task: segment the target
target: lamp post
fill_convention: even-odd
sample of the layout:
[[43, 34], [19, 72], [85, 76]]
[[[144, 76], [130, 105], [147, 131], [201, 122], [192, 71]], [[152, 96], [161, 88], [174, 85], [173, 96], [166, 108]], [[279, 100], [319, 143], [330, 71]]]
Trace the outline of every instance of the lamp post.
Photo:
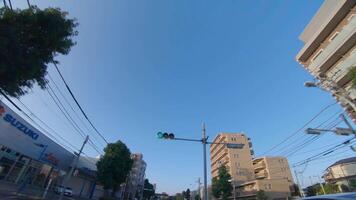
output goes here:
[[236, 200], [236, 190], [235, 181], [232, 179], [230, 179], [229, 182], [232, 183], [233, 189], [233, 199]]
[[354, 100], [351, 98], [349, 96], [344, 88], [340, 87], [333, 81], [325, 77], [319, 77], [320, 81], [316, 82], [308, 81], [304, 83], [304, 86], [307, 87], [316, 87], [328, 92], [330, 92], [339, 99], [341, 103], [346, 103], [350, 105], [355, 112], [356, 112], [356, 106]]

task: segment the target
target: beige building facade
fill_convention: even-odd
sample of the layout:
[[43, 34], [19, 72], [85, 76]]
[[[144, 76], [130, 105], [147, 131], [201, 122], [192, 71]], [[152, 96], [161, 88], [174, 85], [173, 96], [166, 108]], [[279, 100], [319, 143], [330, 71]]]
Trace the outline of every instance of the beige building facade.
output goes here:
[[237, 149], [227, 148], [226, 145], [218, 144], [213, 144], [210, 146], [211, 164], [211, 174], [212, 178], [217, 177], [218, 175], [218, 170], [221, 165], [226, 166], [234, 182], [237, 184], [254, 179], [254, 173], [252, 161], [252, 157], [253, 153], [252, 149], [252, 144], [249, 138], [245, 134], [241, 133], [219, 133], [213, 142], [216, 143], [227, 143], [242, 144], [244, 145], [242, 149]]
[[348, 158], [340, 160], [336, 162], [330, 166], [325, 170], [325, 174], [323, 176], [324, 180], [329, 183], [337, 184], [339, 186], [339, 190], [345, 192], [343, 189], [342, 185], [346, 186], [349, 190], [355, 190], [356, 188], [356, 157], [350, 157], [352, 158]]
[[356, 0], [325, 0], [321, 7], [299, 37], [303, 41], [304, 45], [296, 57], [296, 60], [313, 76], [319, 81], [317, 85], [313, 84], [306, 84], [306, 86], [317, 86], [331, 93], [334, 98], [340, 103], [354, 121], [356, 121], [356, 89], [352, 87], [349, 71], [356, 67]]
[[227, 143], [242, 144], [245, 146], [241, 149], [229, 149], [226, 145], [218, 144], [213, 144], [210, 146], [211, 162], [211, 174], [213, 178], [218, 176], [218, 170], [221, 165], [225, 165], [231, 175], [236, 194], [237, 199], [255, 199], [258, 191], [263, 190], [270, 200], [279, 199], [286, 199], [291, 196], [291, 192], [293, 192], [294, 184], [292, 176], [287, 159], [283, 157], [269, 157], [253, 158], [253, 153], [251, 140], [244, 133], [219, 133], [213, 141], [215, 143]]

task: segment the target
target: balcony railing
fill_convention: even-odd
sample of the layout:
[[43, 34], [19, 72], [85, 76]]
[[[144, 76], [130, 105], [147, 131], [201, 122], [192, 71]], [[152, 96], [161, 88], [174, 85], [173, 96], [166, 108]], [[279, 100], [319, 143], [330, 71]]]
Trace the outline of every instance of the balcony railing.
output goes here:
[[255, 174], [256, 179], [263, 179], [268, 177], [268, 174], [266, 170], [264, 170], [260, 172]]
[[256, 171], [261, 170], [266, 168], [266, 166], [265, 162], [261, 161], [263, 162], [260, 162], [256, 164], [253, 165], [253, 166]]
[[322, 67], [329, 58], [334, 55], [337, 50], [347, 43], [346, 41], [350, 39], [355, 33], [356, 22], [356, 18], [355, 17], [351, 19], [351, 21], [346, 25], [345, 25], [337, 36], [337, 37], [332, 40], [326, 47], [321, 54], [317, 56], [314, 61], [310, 64], [309, 69], [314, 72], [321, 72], [320, 69], [327, 70]]

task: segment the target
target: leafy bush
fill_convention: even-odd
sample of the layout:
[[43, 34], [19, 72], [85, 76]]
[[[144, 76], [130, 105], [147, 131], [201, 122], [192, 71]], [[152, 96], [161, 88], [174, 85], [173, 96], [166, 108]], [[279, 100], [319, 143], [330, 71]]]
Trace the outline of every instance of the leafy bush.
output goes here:
[[72, 37], [78, 34], [75, 30], [77, 24], [75, 19], [67, 19], [67, 12], [63, 12], [58, 8], [49, 8], [42, 10], [36, 7], [22, 10], [10, 10], [6, 8], [0, 8], [0, 89], [4, 90], [10, 96], [18, 97], [25, 94], [30, 87], [36, 82], [42, 89], [46, 87], [47, 82], [45, 78], [47, 71], [48, 64], [54, 62], [54, 57], [59, 54], [68, 54], [71, 48], [76, 43], [72, 41]]

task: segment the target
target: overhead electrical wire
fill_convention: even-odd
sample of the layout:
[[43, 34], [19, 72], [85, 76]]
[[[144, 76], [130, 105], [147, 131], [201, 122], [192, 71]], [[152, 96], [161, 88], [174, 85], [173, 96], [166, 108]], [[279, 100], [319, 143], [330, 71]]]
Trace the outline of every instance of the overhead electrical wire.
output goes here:
[[[301, 147], [305, 148], [304, 147], [307, 145], [312, 143], [310, 142], [313, 142], [321, 138], [322, 136], [319, 137], [303, 135], [303, 136], [307, 136], [308, 138], [301, 141], [300, 140], [304, 138], [302, 137], [300, 137], [293, 140], [289, 142], [284, 146], [280, 148], [279, 149], [279, 150], [274, 153], [276, 154], [280, 154], [284, 155], [293, 154], [295, 154], [290, 152], [292, 152], [301, 150]], [[339, 119], [340, 119], [339, 117], [340, 111], [339, 111], [333, 114], [326, 120], [319, 124], [316, 128], [320, 128], [321, 127], [326, 123], [336, 116], [337, 116], [337, 119], [333, 121], [324, 127], [329, 127], [330, 124]]]
[[[66, 140], [59, 135], [58, 136], [65, 142], [70, 146], [68, 146], [66, 145], [61, 142], [48, 131], [40, 125], [25, 112], [14, 102], [1, 90], [0, 89], [0, 94], [4, 96], [6, 100], [24, 115], [31, 121], [34, 125], [35, 126], [40, 129], [48, 136], [54, 140], [58, 145], [63, 146], [63, 147], [71, 150], [75, 150], [76, 148], [76, 147]], [[53, 133], [57, 134], [56, 132]], [[34, 115], [33, 112], [32, 114]]]
[[287, 137], [284, 139], [279, 143], [273, 146], [269, 149], [262, 154], [264, 155], [272, 151], [289, 140], [296, 135], [301, 131], [303, 130], [312, 122], [318, 117], [325, 111], [332, 106], [336, 104], [336, 102], [333, 103], [328, 105], [323, 108], [307, 122], [301, 127], [295, 131]]
[[333, 147], [321, 152], [306, 159], [298, 162], [293, 165], [293, 166], [297, 167], [318, 159], [319, 158], [323, 157], [332, 153], [337, 150], [349, 145], [349, 144], [353, 144], [352, 141], [356, 139], [356, 136], [354, 136], [354, 137], [343, 142]]
[[[77, 112], [75, 110], [69, 101], [65, 96], [59, 87], [49, 73], [48, 72], [48, 77], [55, 87], [55, 88], [59, 93], [62, 98], [70, 108], [75, 115], [76, 117], [81, 123], [85, 128], [86, 129], [88, 134], [91, 132], [89, 128], [84, 122]], [[90, 136], [94, 137], [97, 141], [101, 146], [105, 147], [106, 146], [99, 142], [98, 141], [95, 134], [90, 134]], [[92, 139], [90, 139], [93, 143], [94, 143]], [[82, 132], [84, 133], [83, 130]]]
[[53, 62], [54, 65], [57, 71], [66, 87], [69, 93], [84, 116], [91, 126], [95, 131], [105, 142], [107, 144], [109, 143], [107, 139], [103, 136], [93, 124], [87, 115], [82, 108], [78, 101], [74, 95], [72, 91], [65, 80], [62, 74], [57, 66], [56, 62]]
[[[293, 155], [304, 148], [311, 144], [325, 135], [323, 132], [322, 134], [318, 135], [311, 136], [303, 141], [302, 143], [295, 146], [292, 146], [290, 151], [286, 152], [285, 155], [287, 157], [289, 157]], [[331, 130], [332, 129], [338, 125], [338, 124], [342, 122], [342, 121], [343, 120], [338, 117], [333, 121], [329, 123], [329, 124], [325, 126], [325, 129]], [[316, 128], [320, 128], [322, 126], [320, 125]], [[324, 122], [321, 124], [325, 124]]]
[[[65, 108], [63, 104], [55, 93], [50, 84], [48, 83], [47, 85], [49, 89], [46, 88], [47, 93], [48, 93], [52, 100], [59, 109], [60, 111], [67, 120], [72, 127], [74, 128], [75, 132], [79, 134], [83, 139], [87, 136], [86, 135], [83, 131], [73, 119], [66, 108]], [[93, 142], [89, 142], [88, 144], [93, 147], [94, 150], [98, 152], [96, 153], [102, 154], [102, 153], [99, 149]]]

